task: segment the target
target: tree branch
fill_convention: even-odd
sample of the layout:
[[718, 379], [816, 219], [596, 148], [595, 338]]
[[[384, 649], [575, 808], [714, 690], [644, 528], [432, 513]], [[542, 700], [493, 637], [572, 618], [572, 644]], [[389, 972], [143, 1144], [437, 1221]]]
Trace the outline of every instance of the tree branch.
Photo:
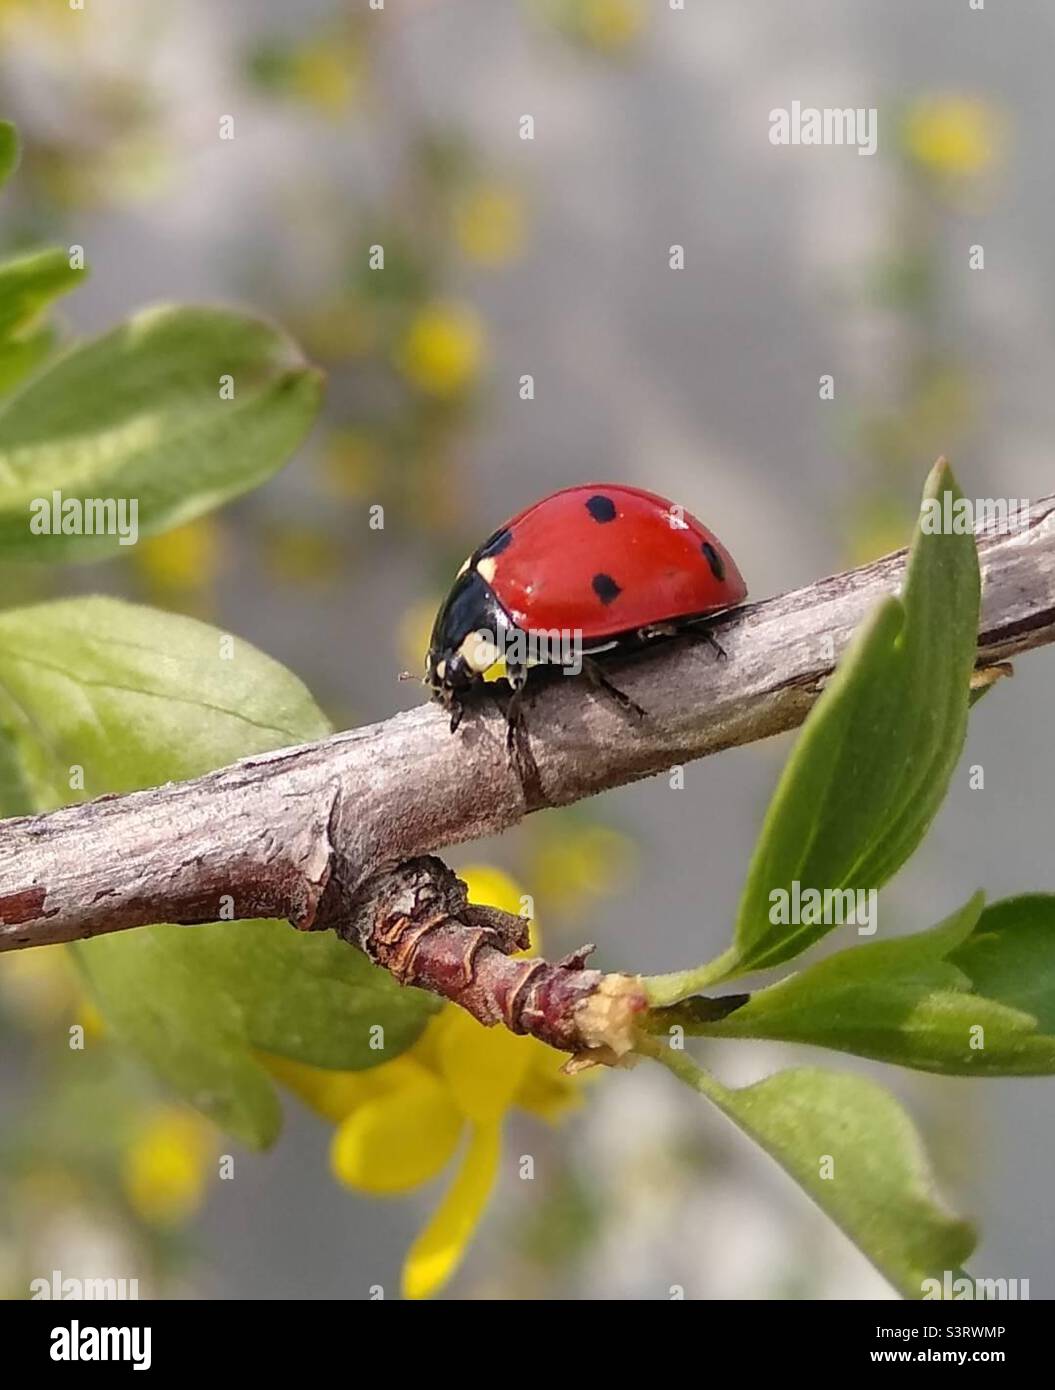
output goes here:
[[[801, 724], [859, 621], [883, 594], [896, 592], [904, 574], [904, 550], [859, 568], [734, 611], [713, 628], [728, 658], [719, 661], [705, 645], [677, 638], [646, 650], [615, 668], [619, 686], [649, 712], [646, 721], [633, 723], [612, 701], [578, 681], [558, 677], [528, 684], [529, 774], [519, 778], [508, 768], [501, 700], [492, 689], [451, 737], [444, 712], [432, 704], [314, 744], [254, 757], [194, 780], [0, 823], [0, 950], [69, 941], [161, 921], [190, 924], [221, 918], [285, 917], [302, 929], [337, 928], [392, 968], [378, 937], [363, 933], [373, 876], [447, 845], [500, 832], [534, 810], [561, 806], [727, 748], [767, 737]], [[978, 537], [984, 587], [978, 665], [985, 668], [1055, 638], [1055, 497], [1034, 504], [1024, 529]], [[578, 964], [564, 973], [593, 977]]]

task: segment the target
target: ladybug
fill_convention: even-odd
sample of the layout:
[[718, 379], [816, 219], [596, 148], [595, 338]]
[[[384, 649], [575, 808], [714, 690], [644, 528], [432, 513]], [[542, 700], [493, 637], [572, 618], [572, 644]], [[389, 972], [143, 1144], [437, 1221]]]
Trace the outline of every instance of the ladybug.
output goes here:
[[732, 557], [715, 535], [694, 517], [656, 493], [620, 484], [591, 483], [562, 489], [529, 506], [491, 534], [465, 561], [436, 617], [426, 659], [425, 683], [451, 714], [451, 732], [458, 728], [467, 694], [482, 683], [485, 673], [502, 658], [514, 699], [508, 713], [510, 746], [529, 667], [542, 664], [580, 670], [629, 709], [644, 713], [606, 678], [592, 658], [679, 633], [691, 624], [738, 605], [746, 596], [746, 585]]

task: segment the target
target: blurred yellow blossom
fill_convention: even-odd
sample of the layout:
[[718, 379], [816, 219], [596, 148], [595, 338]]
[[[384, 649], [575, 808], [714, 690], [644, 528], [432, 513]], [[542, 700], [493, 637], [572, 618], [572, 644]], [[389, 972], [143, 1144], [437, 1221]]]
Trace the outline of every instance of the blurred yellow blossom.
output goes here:
[[975, 426], [981, 393], [978, 384], [964, 366], [951, 359], [928, 365], [919, 375], [914, 396], [910, 403], [905, 424], [908, 435], [906, 446], [913, 449], [912, 456], [937, 454], [943, 449], [956, 448], [961, 436]]
[[50, 1029], [65, 1018], [73, 1016], [82, 998], [81, 986], [75, 966], [64, 947], [55, 945], [5, 953], [0, 958], [0, 991], [14, 1014], [28, 1026]]
[[86, 1039], [98, 1041], [104, 1034], [105, 1028], [101, 1014], [85, 992], [82, 978], [67, 948], [60, 944], [7, 953], [0, 956], [0, 995], [15, 1017], [27, 1026], [53, 1034], [57, 1028], [73, 1022], [82, 1026]]
[[77, 1022], [82, 1028], [86, 1039], [92, 1041], [98, 1041], [104, 1038], [106, 1034], [106, 1028], [105, 1021], [100, 1011], [90, 998], [83, 996], [79, 1003], [76, 1016]]
[[469, 190], [455, 206], [454, 227], [457, 241], [465, 255], [483, 265], [496, 266], [503, 265], [521, 254], [524, 241], [524, 221], [522, 201], [512, 190], [491, 184], [481, 184]]
[[323, 528], [303, 523], [275, 526], [265, 530], [262, 539], [264, 563], [270, 575], [277, 580], [308, 587], [332, 584], [340, 571], [343, 555], [343, 547], [336, 537]]
[[381, 350], [384, 325], [362, 300], [357, 301], [337, 293], [328, 296], [326, 301], [289, 315], [287, 321], [308, 354], [321, 359], [367, 359], [371, 354]]
[[439, 598], [426, 598], [413, 603], [404, 613], [399, 622], [397, 635], [399, 658], [410, 673], [416, 677], [423, 672], [425, 659], [439, 602]]
[[541, 900], [558, 904], [566, 912], [572, 913], [588, 908], [596, 898], [617, 892], [625, 886], [636, 862], [636, 847], [630, 838], [607, 826], [589, 822], [578, 823], [562, 816], [554, 825], [539, 829], [532, 866], [532, 879]]
[[543, 19], [571, 40], [603, 53], [614, 54], [626, 49], [638, 39], [644, 28], [648, 13], [646, 0], [533, 0], [533, 7]]
[[[409, 1298], [428, 1298], [443, 1286], [460, 1263], [493, 1190], [500, 1163], [503, 1120], [511, 1109], [520, 1108], [553, 1122], [578, 1100], [575, 1083], [561, 1073], [564, 1056], [534, 1039], [516, 1036], [501, 1027], [487, 1029], [455, 1005], [448, 1005], [430, 1021], [420, 1039], [403, 1055], [370, 1071], [332, 1072], [277, 1058], [266, 1059], [273, 1073], [320, 1113], [337, 1124], [331, 1148], [331, 1168], [342, 1183], [372, 1195], [400, 1195], [434, 1179], [457, 1156], [457, 1172], [429, 1222], [413, 1244], [403, 1269], [403, 1294]], [[505, 873], [487, 865], [458, 870], [473, 900], [520, 914], [523, 897], [520, 887]]]
[[397, 352], [397, 364], [412, 384], [426, 393], [441, 397], [450, 397], [464, 390], [478, 373], [483, 352], [484, 336], [479, 316], [468, 306], [447, 302], [434, 302], [422, 308], [412, 320], [406, 335]]
[[17, 29], [22, 21], [26, 21], [25, 28], [30, 23], [37, 25], [47, 24], [50, 29], [68, 36], [73, 42], [81, 37], [76, 27], [64, 22], [70, 13], [68, 1], [60, 6], [41, 5], [40, 0], [0, 0], [0, 24], [6, 25], [10, 20], [12, 29]]
[[871, 502], [857, 507], [848, 529], [846, 547], [848, 563], [855, 566], [865, 564], [904, 546], [911, 533], [912, 519], [898, 497], [876, 497]]
[[144, 539], [134, 548], [133, 557], [138, 570], [152, 592], [161, 599], [209, 589], [220, 571], [224, 546], [224, 533], [221, 524], [211, 517], [200, 517], [194, 521], [163, 534]]
[[133, 1209], [148, 1223], [161, 1226], [176, 1225], [190, 1217], [202, 1204], [210, 1169], [217, 1152], [214, 1132], [210, 1124], [194, 1111], [172, 1106], [159, 1106], [147, 1113], [122, 1159], [122, 1185]]
[[1003, 123], [1000, 113], [988, 103], [972, 97], [938, 96], [921, 99], [910, 106], [904, 117], [902, 136], [905, 151], [922, 168], [942, 178], [963, 179], [979, 176], [989, 171], [998, 156], [1003, 132]]
[[333, 117], [341, 116], [354, 96], [359, 85], [364, 65], [363, 55], [359, 47], [329, 35], [314, 42], [303, 45], [292, 54], [289, 79], [292, 92], [304, 99], [324, 114]]
[[646, 10], [643, 0], [581, 0], [581, 24], [584, 35], [589, 42], [602, 51], [617, 51], [634, 42], [639, 36], [645, 24]]
[[327, 485], [334, 494], [347, 498], [359, 500], [376, 494], [382, 486], [384, 469], [384, 455], [379, 443], [364, 430], [348, 428], [333, 431], [327, 443], [323, 460]]

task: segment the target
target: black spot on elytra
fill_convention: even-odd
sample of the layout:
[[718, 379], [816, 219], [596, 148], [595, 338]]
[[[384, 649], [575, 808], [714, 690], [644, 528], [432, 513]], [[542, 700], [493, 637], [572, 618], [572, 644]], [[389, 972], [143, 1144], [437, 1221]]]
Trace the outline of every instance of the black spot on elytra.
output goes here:
[[507, 549], [512, 540], [512, 531], [508, 528], [503, 528], [492, 535], [479, 549], [476, 554], [476, 560], [497, 556]]
[[620, 587], [612, 577], [604, 573], [597, 573], [592, 580], [592, 588], [603, 604], [609, 605], [617, 598], [622, 591]]
[[607, 496], [598, 494], [589, 498], [584, 505], [592, 518], [599, 523], [607, 523], [612, 521], [616, 518], [617, 510], [613, 501]]
[[719, 554], [710, 542], [704, 541], [701, 546], [702, 553], [705, 557], [716, 580], [722, 582], [725, 577], [725, 566]]

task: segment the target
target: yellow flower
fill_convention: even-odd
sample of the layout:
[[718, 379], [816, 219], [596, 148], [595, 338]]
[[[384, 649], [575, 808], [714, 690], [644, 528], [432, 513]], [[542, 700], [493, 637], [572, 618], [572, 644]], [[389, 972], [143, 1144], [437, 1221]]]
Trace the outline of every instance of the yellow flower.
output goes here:
[[335, 536], [321, 527], [303, 523], [291, 523], [266, 530], [262, 538], [262, 556], [269, 574], [280, 581], [309, 587], [332, 585], [340, 569], [343, 557], [341, 545]]
[[397, 353], [397, 364], [415, 387], [431, 395], [450, 397], [462, 392], [477, 375], [483, 350], [483, 330], [478, 316], [469, 306], [436, 302], [424, 307], [415, 316]]
[[589, 908], [597, 898], [622, 891], [633, 872], [637, 853], [633, 841], [618, 831], [606, 826], [563, 816], [550, 825], [537, 828], [538, 842], [531, 878], [542, 901], [559, 904], [563, 912], [574, 913]]
[[400, 659], [415, 677], [423, 673], [425, 659], [438, 606], [439, 598], [430, 598], [417, 601], [406, 610], [399, 622], [396, 634], [396, 644]]
[[209, 589], [220, 570], [224, 546], [222, 526], [212, 517], [203, 517], [168, 532], [142, 540], [134, 549], [133, 558], [141, 574], [156, 595], [161, 598]]
[[0, 959], [0, 991], [16, 1016], [28, 1026], [50, 1031], [55, 1027], [56, 1021], [74, 1015], [82, 997], [79, 978], [70, 957], [63, 947], [56, 945], [6, 953]]
[[60, 944], [7, 953], [0, 956], [0, 993], [16, 1018], [27, 1025], [53, 1034], [57, 1025], [64, 1026], [70, 1021], [82, 1027], [86, 1041], [100, 1041], [105, 1035], [105, 1024], [99, 1010], [84, 989], [82, 978], [69, 952]]
[[334, 431], [328, 439], [323, 461], [327, 486], [335, 495], [359, 501], [376, 499], [383, 482], [385, 460], [381, 445], [363, 430], [349, 428]]
[[1002, 124], [999, 113], [985, 102], [969, 97], [942, 96], [920, 100], [910, 107], [904, 119], [902, 137], [905, 151], [922, 168], [945, 179], [965, 179], [985, 174], [995, 161], [1002, 136]]
[[215, 1154], [215, 1142], [211, 1126], [195, 1112], [172, 1106], [160, 1106], [148, 1114], [124, 1156], [122, 1167], [122, 1184], [131, 1205], [143, 1219], [154, 1225], [167, 1226], [179, 1224], [195, 1212], [203, 1199], [209, 1165]]
[[470, 190], [456, 206], [454, 216], [455, 237], [465, 255], [484, 265], [499, 266], [517, 257], [521, 252], [524, 238], [523, 211], [520, 199], [514, 192], [496, 185], [482, 184]]
[[20, 29], [28, 33], [30, 26], [47, 26], [51, 30], [75, 41], [78, 37], [76, 26], [64, 21], [65, 17], [63, 11], [69, 8], [65, 4], [60, 8], [40, 6], [39, 0], [0, 0], [0, 25], [6, 25], [10, 20], [10, 28], [16, 32]]
[[[338, 1181], [370, 1195], [390, 1196], [408, 1192], [436, 1178], [457, 1155], [458, 1168], [436, 1211], [408, 1253], [403, 1272], [403, 1294], [414, 1299], [430, 1297], [446, 1283], [461, 1261], [492, 1192], [499, 1172], [503, 1119], [512, 1108], [521, 1108], [552, 1122], [577, 1100], [575, 1085], [561, 1071], [563, 1056], [533, 1038], [515, 1036], [500, 1026], [489, 1030], [456, 1006], [449, 1005], [431, 1020], [419, 1041], [401, 1057], [365, 1072], [330, 1072], [277, 1058], [266, 1059], [273, 1073], [323, 1115], [337, 1123], [331, 1149], [331, 1164]], [[494, 868], [482, 866], [459, 870], [473, 900], [519, 914], [526, 903], [519, 887], [509, 876]]]
[[100, 1011], [90, 998], [83, 996], [77, 1011], [77, 1023], [82, 1027], [86, 1041], [102, 1041], [106, 1036], [106, 1028], [105, 1021]]
[[636, 40], [644, 27], [646, 13], [642, 0], [584, 0], [581, 15], [582, 30], [587, 41], [603, 52], [612, 52], [628, 46]]
[[903, 506], [897, 506], [892, 498], [876, 498], [872, 503], [861, 508], [850, 521], [847, 539], [847, 556], [849, 564], [858, 565], [868, 563], [905, 545], [911, 533], [912, 519]]
[[327, 116], [336, 117], [342, 115], [352, 99], [361, 80], [363, 65], [362, 55], [356, 46], [343, 43], [336, 36], [327, 36], [323, 39], [303, 46], [294, 53], [292, 60], [290, 78], [291, 89]]

